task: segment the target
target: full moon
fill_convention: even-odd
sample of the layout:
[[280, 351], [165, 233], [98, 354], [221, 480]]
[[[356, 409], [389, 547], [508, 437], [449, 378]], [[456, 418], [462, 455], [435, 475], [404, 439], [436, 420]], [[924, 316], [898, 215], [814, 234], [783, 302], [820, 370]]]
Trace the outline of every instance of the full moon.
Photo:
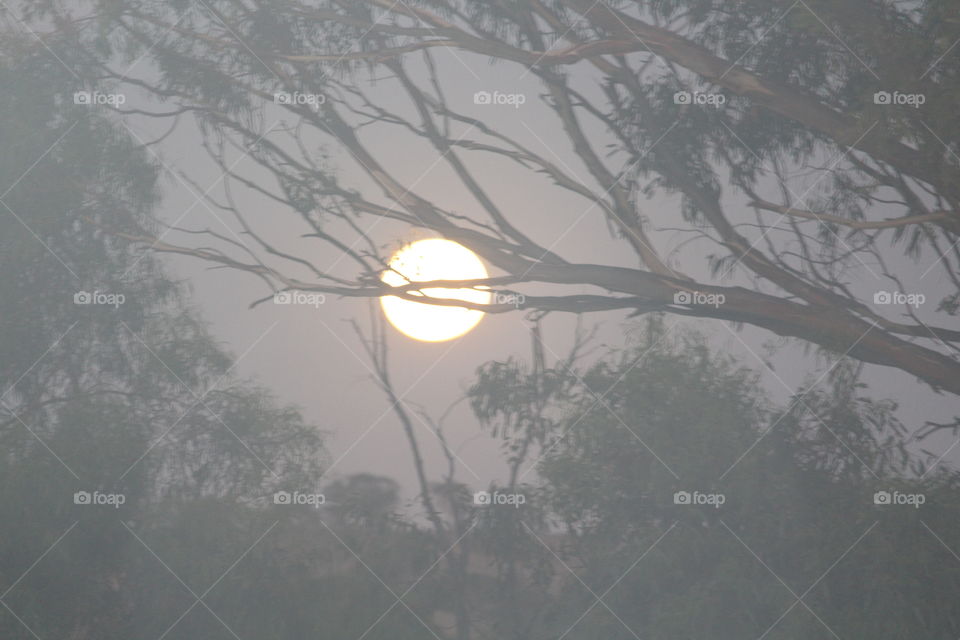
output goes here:
[[[390, 260], [388, 269], [382, 274], [382, 281], [391, 286], [399, 286], [413, 282], [440, 280], [471, 280], [488, 278], [488, 272], [476, 254], [458, 243], [440, 238], [418, 240], [398, 251]], [[472, 330], [483, 318], [484, 312], [460, 307], [442, 306], [408, 300], [393, 296], [385, 296], [380, 299], [385, 316], [395, 328], [409, 337], [426, 342], [441, 342], [461, 336]], [[430, 288], [412, 295], [461, 300], [484, 305], [490, 302], [491, 294], [485, 291], [464, 288], [458, 289]]]

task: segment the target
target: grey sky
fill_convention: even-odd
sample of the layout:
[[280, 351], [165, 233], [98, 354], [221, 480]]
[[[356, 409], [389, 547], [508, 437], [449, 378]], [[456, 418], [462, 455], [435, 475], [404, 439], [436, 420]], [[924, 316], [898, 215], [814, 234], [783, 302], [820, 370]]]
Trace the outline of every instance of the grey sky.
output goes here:
[[[408, 447], [384, 396], [374, 387], [360, 345], [345, 319], [366, 317], [366, 301], [329, 299], [320, 309], [277, 307], [268, 303], [251, 310], [247, 305], [269, 293], [256, 278], [187, 259], [170, 259], [173, 269], [193, 285], [194, 300], [220, 337], [241, 360], [238, 370], [260, 379], [283, 399], [303, 407], [308, 418], [330, 432], [331, 476], [364, 470], [396, 477], [409, 487], [413, 478]], [[526, 145], [545, 154], [576, 176], [589, 175], [570, 150], [555, 118], [541, 102], [539, 81], [518, 67], [492, 66], [467, 54], [444, 51], [437, 55], [448, 81], [444, 91], [455, 108], [487, 118]], [[570, 260], [631, 265], [635, 259], [622, 242], [614, 241], [599, 215], [584, 201], [574, 200], [544, 179], [532, 180], [504, 163], [469, 156], [490, 193], [522, 229]], [[392, 366], [398, 391], [436, 416], [460, 396], [481, 362], [529, 354], [528, 324], [520, 313], [485, 318], [477, 329], [460, 340], [436, 344], [417, 343], [391, 330], [390, 338]], [[360, 131], [397, 178], [415, 191], [460, 213], [481, 217], [479, 206], [457, 181], [432, 147], [396, 132], [393, 126]], [[247, 189], [233, 194], [267, 241], [348, 275], [352, 266], [332, 253], [317, 249], [318, 242], [298, 237], [307, 230], [277, 204]], [[503, 475], [504, 466], [497, 443], [482, 433], [465, 403], [453, 413], [447, 425], [448, 437], [462, 463], [458, 478], [477, 487]], [[876, 395], [895, 397], [901, 404], [900, 415], [910, 428], [920, 427], [924, 420], [946, 420], [957, 406], [953, 398], [937, 396], [902, 372], [871, 366], [867, 376]], [[166, 162], [218, 198], [221, 193], [220, 172], [198, 151], [196, 134], [188, 123], [156, 149]], [[224, 211], [210, 212], [181, 181], [167, 179], [161, 218], [188, 228], [211, 228], [230, 235], [239, 230]], [[764, 384], [774, 398], [783, 399], [809, 375], [817, 376], [830, 366], [790, 347], [771, 359], [776, 374], [763, 370]], [[750, 367], [764, 369], [756, 358], [776, 336], [756, 329], [740, 330], [714, 322], [699, 325], [713, 336], [717, 347], [735, 353]], [[569, 349], [575, 318], [554, 314], [545, 321], [548, 354], [563, 355]], [[586, 315], [587, 323], [599, 323], [598, 344], [622, 346], [625, 312]], [[680, 203], [676, 197], [660, 196], [640, 204], [654, 228], [670, 225]], [[435, 436], [418, 420], [419, 435], [431, 478], [439, 478], [445, 467]], [[371, 235], [388, 248], [424, 236], [390, 223], [379, 223]], [[524, 94], [526, 102], [518, 108], [506, 105], [473, 105], [473, 93], [479, 90]], [[690, 259], [709, 245], [698, 243], [682, 248], [688, 274], [707, 275], [706, 259]], [[345, 176], [370, 189], [370, 183], [351, 160], [335, 155], [330, 159]], [[866, 265], [850, 277], [862, 287], [883, 288]], [[686, 238], [668, 230], [652, 234], [661, 249], [676, 246]], [[154, 123], [130, 118], [129, 125], [142, 137], [159, 134]], [[237, 168], [257, 176], [255, 164], [237, 152], [232, 155]], [[372, 94], [391, 101], [389, 81], [370, 87]], [[267, 110], [263, 129], [278, 127], [284, 115]], [[925, 443], [928, 448], [945, 451], [953, 442], [944, 438]], [[600, 141], [606, 134], [594, 125], [587, 130]], [[939, 274], [931, 274], [924, 286], [934, 290]], [[410, 109], [400, 100], [392, 101], [391, 108]], [[688, 322], [671, 315], [667, 325]]]

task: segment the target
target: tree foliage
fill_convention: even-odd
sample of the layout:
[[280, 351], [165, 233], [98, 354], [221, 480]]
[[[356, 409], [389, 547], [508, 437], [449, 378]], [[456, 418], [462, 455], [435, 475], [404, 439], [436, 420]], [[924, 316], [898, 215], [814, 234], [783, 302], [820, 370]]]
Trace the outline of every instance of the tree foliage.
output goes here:
[[[655, 310], [749, 325], [907, 372], [939, 390], [959, 391], [954, 319], [958, 292], [956, 110], [958, 59], [952, 45], [960, 35], [956, 11], [946, 2], [831, 1], [789, 2], [699, 0], [595, 3], [584, 0], [395, 3], [275, 0], [158, 3], [135, 0], [84, 4], [89, 21], [39, 2], [32, 14], [60, 25], [51, 43], [108, 91], [145, 92], [146, 104], [119, 112], [174, 123], [189, 115], [204, 147], [234, 189], [250, 189], [288, 211], [318, 247], [341, 255], [334, 270], [269, 239], [266, 222], [229, 192], [208, 202], [243, 232], [195, 228], [213, 247], [190, 236], [159, 237], [148, 230], [120, 233], [129, 240], [252, 272], [274, 289], [295, 288], [369, 298], [391, 293], [424, 301], [419, 284], [389, 289], [378, 280], [388, 256], [376, 229], [418, 229], [457, 240], [482, 255], [499, 273], [474, 285], [523, 291], [526, 310], [580, 312], [614, 309]], [[550, 218], [511, 213], [530, 208], [485, 174], [491, 162], [544, 189], [582, 202], [585, 217], [605, 223], [612, 232], [607, 256], [624, 246], [636, 259], [622, 263], [582, 262], [556, 254]], [[466, 103], [480, 87], [463, 78], [488, 62], [523, 77], [527, 105], [538, 99], [553, 116], [528, 124], [552, 151], [543, 153], [510, 130], [511, 119]], [[407, 179], [382, 140], [429, 146], [458, 190], [455, 201]], [[926, 308], [874, 299], [883, 292], [925, 295]], [[685, 294], [723, 296], [723, 305], [690, 304]], [[516, 311], [516, 304], [486, 305], [494, 313]], [[255, 171], [236, 167], [237, 156], [253, 160]], [[435, 298], [431, 304], [464, 304]]]
[[[834, 637], [950, 637], [960, 625], [950, 602], [960, 580], [960, 567], [948, 546], [955, 538], [957, 472], [905, 451], [903, 429], [890, 403], [870, 398], [853, 365], [842, 368], [824, 391], [802, 390], [781, 408], [759, 391], [756, 374], [714, 350], [696, 333], [667, 337], [660, 322], [637, 328], [635, 347], [580, 369], [564, 365], [543, 373], [547, 378], [570, 378], [569, 388], [550, 402], [563, 416], [536, 434], [540, 446], [529, 453], [522, 465], [537, 472], [538, 482], [529, 488], [547, 519], [535, 535], [550, 543], [532, 542], [551, 568], [545, 575], [529, 574], [518, 580], [528, 594], [547, 588], [553, 597], [523, 600], [526, 621], [536, 620], [531, 630], [513, 634], [508, 624], [496, 633], [518, 638], [745, 637], [805, 638]], [[512, 451], [534, 427], [524, 417], [540, 402], [536, 393], [512, 396], [488, 417]], [[518, 364], [486, 365], [472, 391], [477, 404], [499, 396], [499, 383], [508, 380], [513, 388], [533, 388], [537, 376]], [[876, 491], [925, 496], [921, 507], [875, 504]], [[724, 496], [721, 505], [677, 503], [676, 492]]]

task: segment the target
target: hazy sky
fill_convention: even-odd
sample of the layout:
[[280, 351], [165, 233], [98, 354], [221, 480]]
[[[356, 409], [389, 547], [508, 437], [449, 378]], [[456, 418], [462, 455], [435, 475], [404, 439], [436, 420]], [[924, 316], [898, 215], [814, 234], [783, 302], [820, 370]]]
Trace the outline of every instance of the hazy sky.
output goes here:
[[[367, 301], [329, 299], [319, 308], [264, 305], [249, 310], [250, 303], [268, 293], [255, 277], [183, 258], [169, 259], [174, 272], [191, 282], [194, 300], [215, 333], [240, 359], [238, 370], [265, 383], [283, 400], [302, 406], [307, 418], [329, 432], [328, 446], [333, 466], [330, 477], [361, 471], [390, 475], [410, 489], [414, 474], [404, 436], [384, 397], [370, 380], [369, 365], [346, 319], [366, 319]], [[465, 154], [496, 201], [524, 231], [570, 260], [634, 266], [635, 259], [622, 242], [612, 239], [597, 210], [552, 186], [548, 181], [497, 162]], [[527, 146], [546, 155], [576, 176], [590, 176], [567, 146], [557, 120], [538, 98], [542, 90], [537, 79], [516, 66], [492, 65], [464, 54], [441, 51], [436, 55], [448, 81], [444, 88], [453, 107], [489, 119]], [[435, 344], [417, 342], [390, 330], [391, 363], [397, 389], [407, 401], [437, 416], [462, 394], [477, 367], [488, 360], [529, 354], [529, 323], [520, 312], [485, 318], [478, 328], [461, 339]], [[460, 213], [482, 215], [479, 205], [465, 192], [432, 147], [384, 127], [364, 130], [360, 134], [401, 182]], [[251, 191], [237, 190], [234, 194], [258, 230], [281, 247], [348, 274], [353, 265], [300, 235], [308, 231], [279, 205]], [[496, 442], [483, 433], [464, 402], [451, 416], [446, 425], [448, 439], [461, 461], [459, 479], [477, 487], [503, 476], [504, 465]], [[920, 427], [923, 420], [947, 420], [956, 406], [955, 399], [939, 396], [900, 371], [870, 367], [868, 374], [876, 396], [890, 395], [901, 402], [900, 416], [910, 428]], [[220, 174], [199, 149], [195, 131], [188, 123], [156, 149], [168, 166], [177, 168], [214, 196], [221, 194]], [[213, 215], [182, 183], [168, 177], [161, 218], [189, 228], [238, 229], [222, 210]], [[752, 353], [762, 354], [764, 344], [778, 337], [750, 327], [734, 334], [715, 321], [697, 324], [711, 333], [718, 347], [738, 355], [752, 368], [763, 369]], [[795, 348], [781, 350], [771, 362], [781, 380], [792, 389], [827, 367]], [[544, 322], [547, 356], [567, 354], [576, 320], [568, 314], [551, 316]], [[587, 325], [600, 323], [597, 345], [623, 346], [626, 312], [585, 315]], [[678, 198], [662, 196], [640, 204], [654, 227], [670, 227], [679, 207]], [[446, 467], [435, 436], [418, 420], [417, 427], [431, 479], [438, 479]], [[525, 94], [526, 102], [519, 107], [473, 104], [473, 93], [480, 90]], [[384, 222], [371, 235], [388, 247], [427, 236]], [[705, 252], [710, 245], [699, 243], [683, 248], [684, 270], [695, 276], [707, 274]], [[334, 155], [346, 183], [371, 184], [350, 160]], [[395, 109], [410, 110], [400, 100], [391, 98], [392, 84], [384, 81], [370, 90]], [[159, 134], [161, 124], [130, 118], [129, 125], [142, 138]], [[764, 370], [764, 385], [776, 399], [785, 399], [788, 391], [776, 377]], [[663, 253], [685, 238], [664, 230], [652, 236]], [[254, 162], [236, 153], [236, 169], [261, 178]], [[283, 113], [267, 110], [264, 126], [275, 126]], [[925, 443], [928, 448], [943, 450], [953, 442], [945, 439]], [[605, 133], [586, 121], [590, 133], [600, 141]], [[668, 315], [667, 326], [690, 322]]]

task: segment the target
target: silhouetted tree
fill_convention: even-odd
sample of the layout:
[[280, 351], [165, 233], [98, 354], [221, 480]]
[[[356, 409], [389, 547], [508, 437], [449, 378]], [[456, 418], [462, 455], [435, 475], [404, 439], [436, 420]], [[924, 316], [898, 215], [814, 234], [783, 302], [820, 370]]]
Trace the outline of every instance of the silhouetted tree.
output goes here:
[[[146, 91], [146, 105], [118, 107], [120, 114], [175, 122], [190, 115], [205, 149], [233, 187], [252, 189], [296, 217], [306, 235], [342, 256], [333, 270], [266, 237], [271, 224], [232, 194], [208, 194], [209, 206], [237, 223], [237, 231], [194, 229], [206, 239], [117, 229], [127, 240], [252, 272], [276, 289], [307, 289], [345, 296], [399, 295], [423, 301], [422, 284], [390, 289], [378, 280], [386, 261], [374, 227], [420, 229], [464, 243], [497, 269], [495, 277], [466, 284], [525, 295], [494, 299], [488, 312], [652, 310], [746, 324], [910, 373], [935, 388], [960, 393], [959, 333], [950, 327], [957, 312], [960, 262], [956, 147], [960, 25], [956, 9], [942, 2], [748, 0], [735, 5], [717, 0], [597, 3], [588, 0], [360, 2], [284, 0], [169, 2], [88, 2], [72, 14], [38, 2], [24, 19], [57, 25], [43, 43], [104, 90]], [[615, 237], [597, 253], [611, 257], [621, 245], [633, 252], [634, 261], [586, 263], [557, 254], [552, 211], [534, 212], [525, 193], [509, 193], [488, 176], [506, 169], [524, 177], [530, 188], [578, 199], [587, 218], [605, 221]], [[435, 193], [403, 177], [388, 148], [407, 143], [429, 145], [456, 191]], [[469, 79], [471, 68], [496, 62], [502, 78], [528, 79], [522, 98]], [[554, 118], [549, 124], [539, 115], [527, 126], [550, 150], [523, 144], [514, 130], [537, 93]], [[922, 313], [895, 294], [923, 294], [929, 303]], [[236, 153], [257, 164], [256, 173], [236, 166]], [[365, 175], [354, 181], [334, 165], [341, 162]], [[436, 56], [450, 50], [452, 68]], [[659, 194], [655, 211], [644, 199]], [[433, 298], [432, 304], [469, 305]], [[522, 109], [497, 109], [499, 101]]]

